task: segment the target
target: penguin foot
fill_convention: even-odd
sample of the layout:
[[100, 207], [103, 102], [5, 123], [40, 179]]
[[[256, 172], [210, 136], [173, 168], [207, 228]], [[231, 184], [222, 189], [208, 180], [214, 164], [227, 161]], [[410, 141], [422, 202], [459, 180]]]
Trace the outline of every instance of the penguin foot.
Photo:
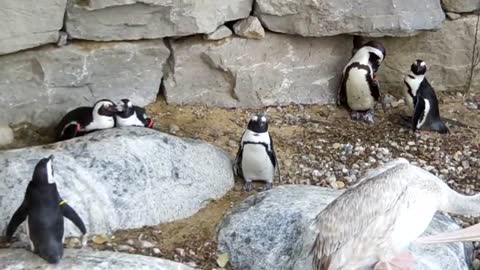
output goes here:
[[357, 121], [362, 119], [361, 114], [360, 112], [356, 111], [352, 111], [351, 114], [351, 119]]
[[263, 188], [264, 191], [272, 189], [273, 184], [271, 182], [267, 182]]
[[252, 189], [253, 191], [253, 185], [251, 180], [246, 180], [245, 184], [243, 188], [243, 191], [250, 192]]
[[369, 111], [362, 115], [362, 120], [370, 124], [374, 124], [375, 122], [375, 117], [374, 112], [373, 110], [369, 110]]

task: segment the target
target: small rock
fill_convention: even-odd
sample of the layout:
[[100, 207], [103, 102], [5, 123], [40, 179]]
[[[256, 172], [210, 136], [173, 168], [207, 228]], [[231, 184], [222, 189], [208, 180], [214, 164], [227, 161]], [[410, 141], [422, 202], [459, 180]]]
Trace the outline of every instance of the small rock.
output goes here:
[[155, 247], [156, 246], [152, 243], [148, 241], [142, 240], [138, 241], [136, 241], [135, 246], [138, 249], [146, 249]]
[[175, 250], [175, 254], [176, 252], [179, 256], [184, 257], [185, 255], [185, 250], [182, 248], [176, 248]]
[[0, 125], [0, 145], [4, 145], [11, 144], [14, 140], [14, 134], [12, 129], [7, 125]]
[[446, 12], [447, 17], [451, 20], [455, 20], [460, 18], [462, 16], [459, 14], [450, 12]]
[[393, 107], [391, 108], [396, 108], [404, 104], [405, 103], [403, 99], [398, 99], [400, 100], [395, 100], [397, 101], [392, 102], [391, 106]]
[[58, 47], [62, 47], [67, 45], [68, 41], [68, 33], [63, 31], [59, 31], [59, 37], [56, 44]]
[[345, 187], [345, 183], [342, 181], [336, 181], [336, 185], [338, 189], [341, 189]]
[[243, 19], [235, 23], [233, 27], [235, 34], [241, 37], [252, 39], [261, 39], [265, 37], [265, 32], [260, 22], [257, 17], [251, 16], [246, 19]]
[[472, 268], [475, 270], [479, 270], [480, 268], [480, 260], [476, 258], [475, 258], [472, 263]]
[[465, 103], [466, 108], [470, 110], [476, 110], [480, 107], [475, 103], [471, 102], [466, 102], [468, 103]]
[[126, 241], [127, 244], [131, 246], [133, 246], [135, 243], [135, 241], [131, 239], [130, 239]]
[[207, 40], [219, 40], [224, 39], [231, 36], [232, 35], [232, 31], [227, 27], [223, 25], [221, 25], [213, 32], [209, 34], [205, 35], [204, 34], [204, 39]]
[[95, 235], [94, 237], [93, 235], [92, 241], [96, 244], [103, 244], [109, 241], [108, 237], [104, 235]]
[[152, 249], [153, 253], [153, 254], [158, 255], [162, 252], [161, 251], [159, 248], [154, 248]]
[[117, 245], [115, 249], [119, 252], [133, 252], [134, 250], [134, 248], [128, 245]]
[[64, 243], [67, 248], [76, 248], [81, 246], [82, 244], [79, 238], [75, 237], [73, 237], [71, 238], [65, 239]]
[[407, 145], [411, 146], [415, 145], [415, 142], [411, 141], [409, 141], [408, 140]]
[[177, 134], [175, 133], [177, 132], [181, 129], [176, 125], [174, 124], [170, 124], [169, 128], [169, 132], [173, 134]]
[[470, 168], [470, 165], [468, 161], [466, 160], [464, 161], [462, 161], [462, 167], [466, 169]]
[[335, 149], [339, 149], [342, 145], [338, 143], [335, 143], [331, 146]]

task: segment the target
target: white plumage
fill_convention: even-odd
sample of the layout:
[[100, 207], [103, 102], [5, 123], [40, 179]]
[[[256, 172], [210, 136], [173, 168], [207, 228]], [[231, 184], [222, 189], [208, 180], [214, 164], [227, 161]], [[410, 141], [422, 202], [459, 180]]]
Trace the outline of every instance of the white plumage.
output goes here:
[[272, 183], [274, 178], [275, 170], [267, 151], [271, 151], [271, 146], [270, 137], [268, 132], [260, 133], [255, 133], [249, 130], [246, 130], [242, 138], [243, 151], [241, 164], [244, 178], [251, 180], [261, 180]]

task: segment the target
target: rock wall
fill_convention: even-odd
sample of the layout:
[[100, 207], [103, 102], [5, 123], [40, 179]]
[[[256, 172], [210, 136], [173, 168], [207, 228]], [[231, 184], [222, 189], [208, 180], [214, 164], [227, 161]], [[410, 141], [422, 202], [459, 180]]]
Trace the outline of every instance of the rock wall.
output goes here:
[[[403, 86], [401, 82], [411, 62], [417, 58], [423, 58], [431, 68], [428, 76], [437, 90], [465, 91], [470, 73], [477, 18], [474, 12], [480, 10], [480, 0], [418, 0], [394, 1], [372, 0], [337, 1], [317, 0], [298, 1], [288, 0], [204, 0], [50, 0], [26, 1], [6, 0], [0, 4], [0, 21], [5, 29], [0, 34], [0, 99], [3, 105], [0, 111], [0, 125], [26, 121], [38, 126], [48, 126], [56, 123], [66, 111], [104, 97], [117, 100], [127, 96], [140, 106], [153, 102], [159, 93], [164, 94], [168, 103], [252, 108], [293, 103], [310, 104], [333, 103], [342, 69], [348, 60], [353, 46], [353, 34], [367, 39], [377, 38], [385, 43], [387, 50], [387, 60], [379, 75], [384, 91], [397, 92]], [[477, 68], [472, 85], [474, 91], [480, 88], [480, 77]]]

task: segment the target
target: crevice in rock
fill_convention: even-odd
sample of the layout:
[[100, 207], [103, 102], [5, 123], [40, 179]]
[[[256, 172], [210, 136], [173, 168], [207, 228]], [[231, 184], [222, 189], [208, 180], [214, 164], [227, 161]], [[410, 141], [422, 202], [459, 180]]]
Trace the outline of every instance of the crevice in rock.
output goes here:
[[480, 13], [476, 14], [477, 18], [474, 30], [475, 31], [474, 36], [472, 52], [471, 65], [470, 64], [469, 76], [466, 87], [465, 92], [465, 97], [466, 97], [468, 93], [469, 93], [473, 82], [473, 78], [476, 71], [476, 68], [479, 66], [480, 62], [480, 49], [478, 45], [478, 40], [480, 17]]
[[[57, 46], [63, 46], [67, 44], [70, 39], [70, 35], [68, 34], [66, 25], [67, 25], [68, 14], [67, 13], [69, 2], [67, 1], [65, 8], [62, 22], [62, 26], [60, 30], [59, 31], [59, 36], [57, 42]], [[63, 43], [62, 41], [63, 37], [66, 36], [66, 39]], [[64, 43], [66, 44], [63, 44]]]
[[169, 55], [166, 62], [163, 66], [163, 71], [162, 69], [163, 76], [160, 83], [159, 90], [157, 95], [157, 99], [161, 98], [163, 97], [166, 101], [167, 99], [166, 94], [165, 81], [167, 78], [171, 78], [174, 82], [175, 80], [175, 57], [172, 45], [172, 41], [171, 38], [164, 38], [163, 40], [165, 45], [169, 51]]
[[236, 88], [236, 72], [233, 71], [229, 68], [221, 63], [217, 63], [211, 56], [206, 53], [202, 53], [201, 57], [202, 59], [210, 68], [221, 71], [225, 78], [228, 82], [230, 86], [229, 89], [229, 93], [232, 98], [237, 101], [240, 102], [240, 100], [235, 90]]

